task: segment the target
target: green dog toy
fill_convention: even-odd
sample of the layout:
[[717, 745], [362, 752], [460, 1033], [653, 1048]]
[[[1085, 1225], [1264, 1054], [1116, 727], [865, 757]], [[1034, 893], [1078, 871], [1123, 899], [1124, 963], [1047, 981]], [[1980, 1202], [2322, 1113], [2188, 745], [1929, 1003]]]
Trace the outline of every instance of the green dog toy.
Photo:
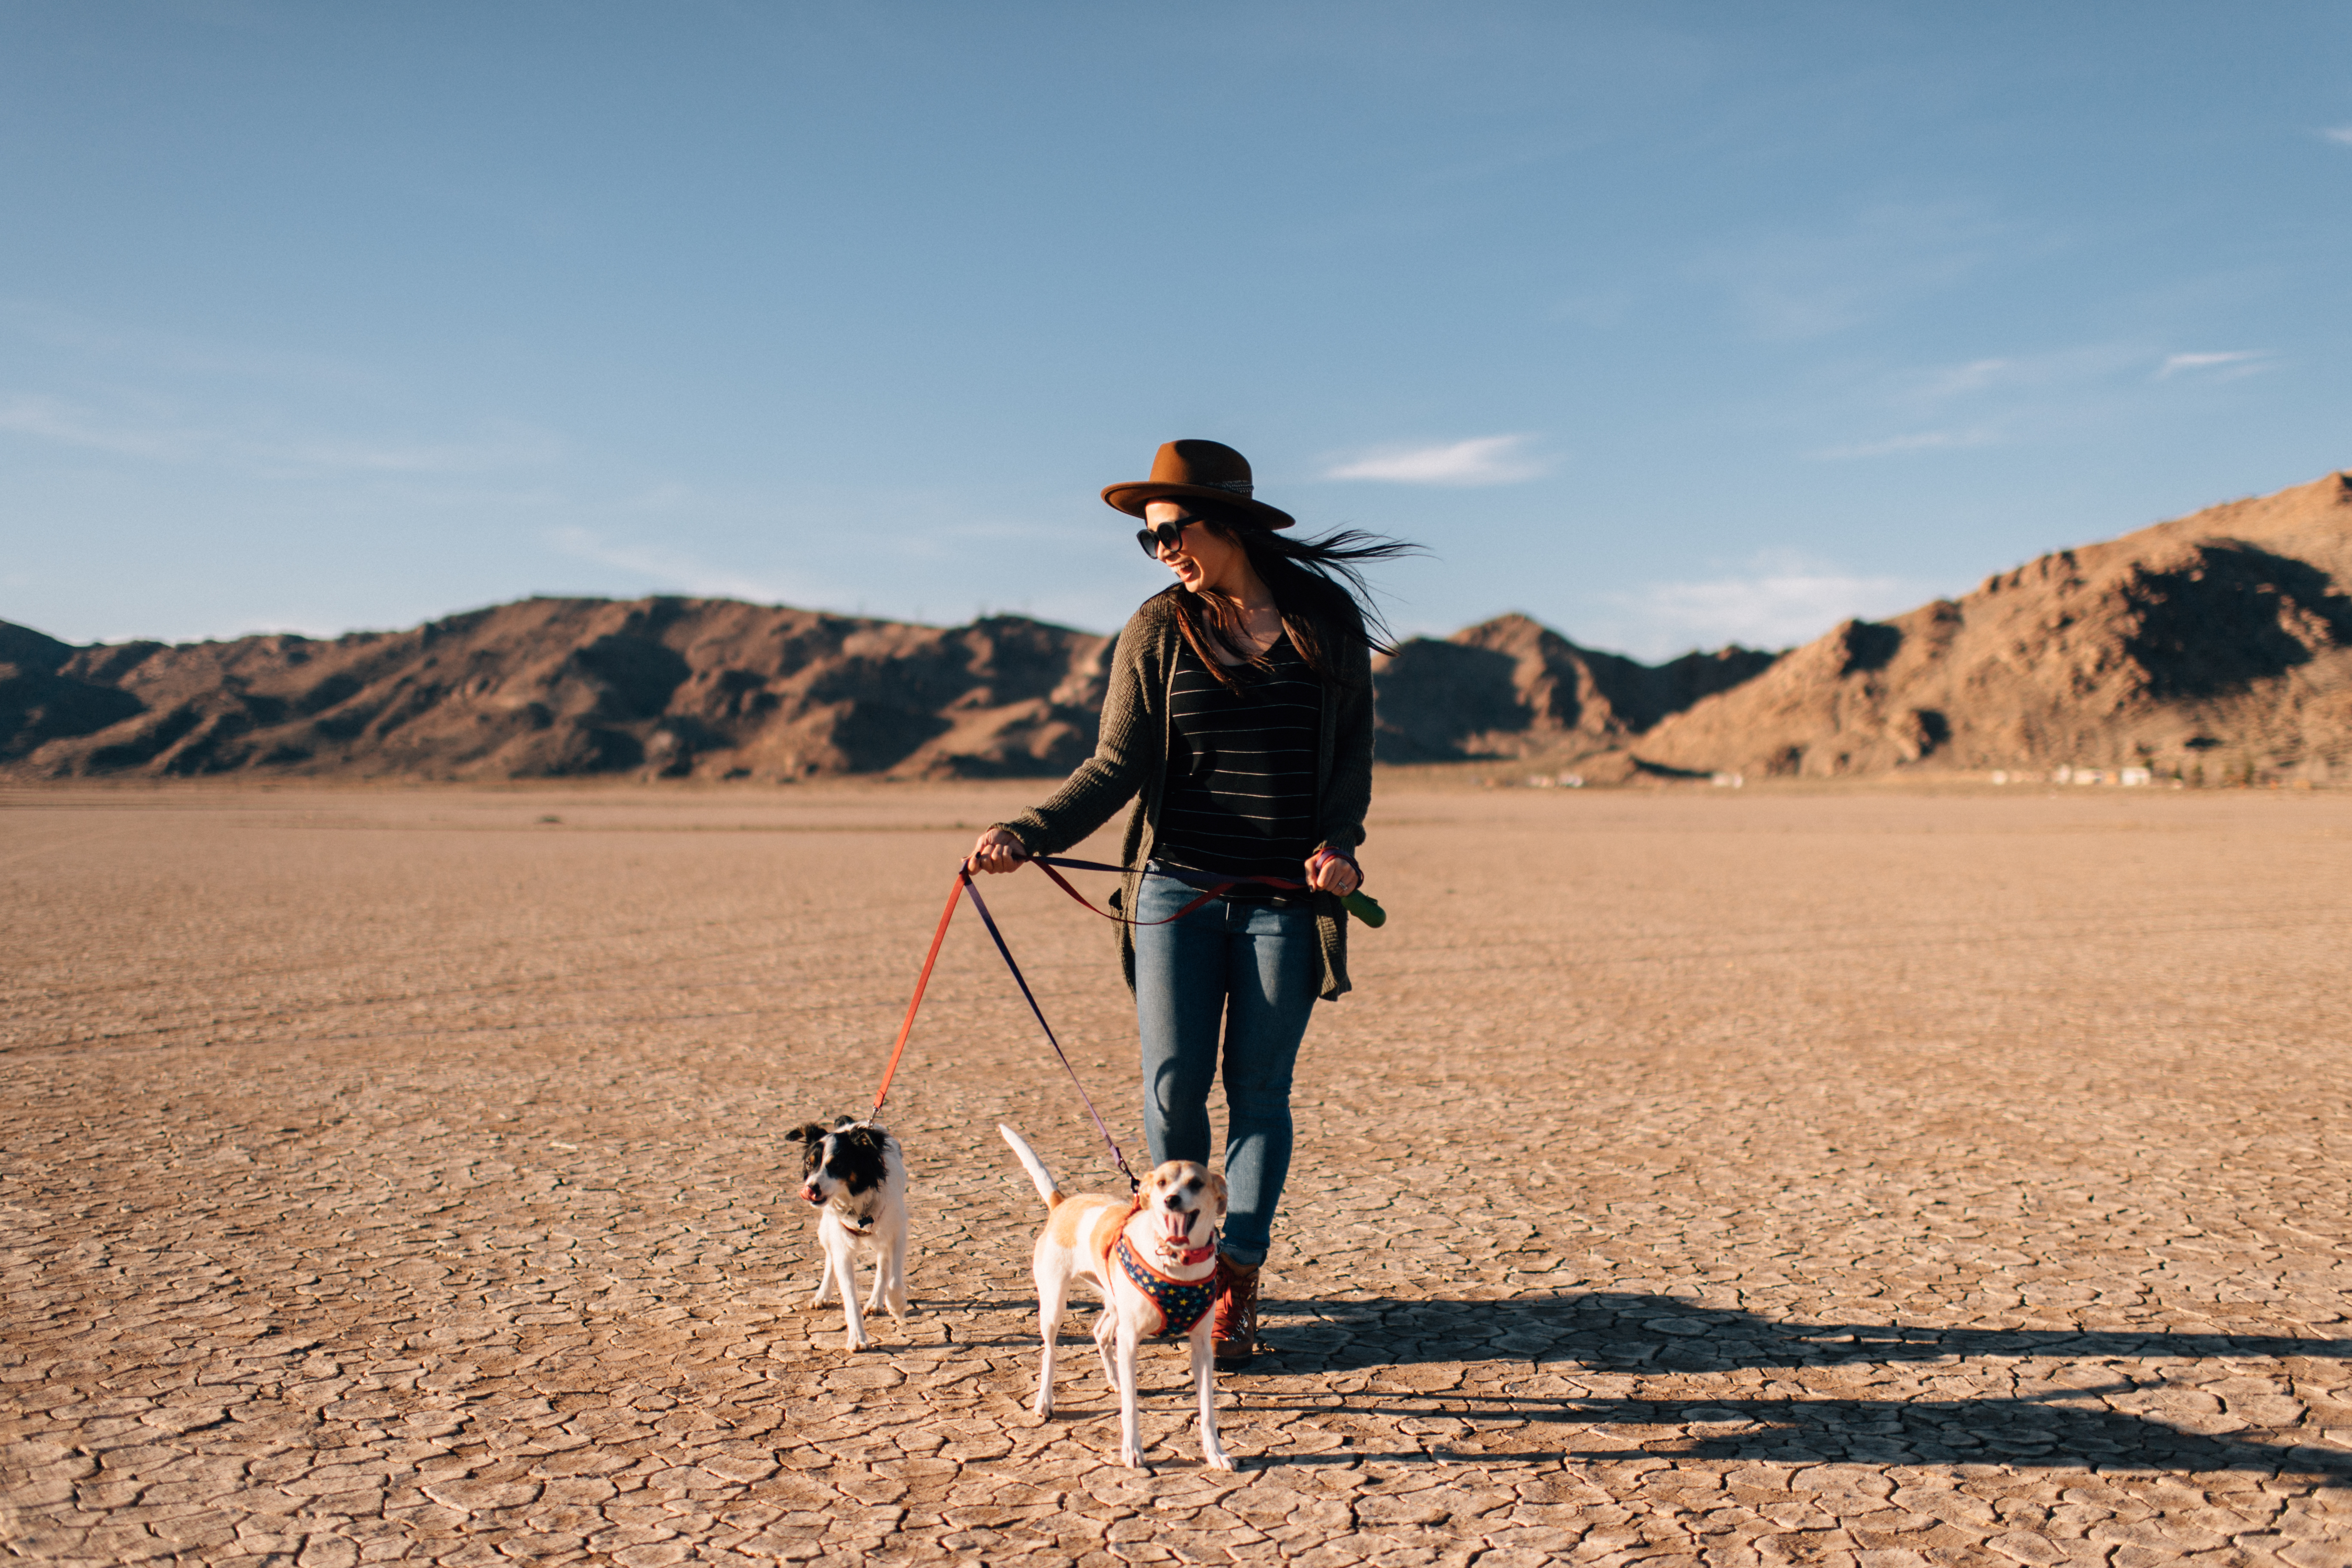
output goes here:
[[1383, 925], [1387, 918], [1386, 912], [1379, 903], [1359, 889], [1343, 896], [1341, 901], [1349, 913], [1367, 926], [1376, 929]]

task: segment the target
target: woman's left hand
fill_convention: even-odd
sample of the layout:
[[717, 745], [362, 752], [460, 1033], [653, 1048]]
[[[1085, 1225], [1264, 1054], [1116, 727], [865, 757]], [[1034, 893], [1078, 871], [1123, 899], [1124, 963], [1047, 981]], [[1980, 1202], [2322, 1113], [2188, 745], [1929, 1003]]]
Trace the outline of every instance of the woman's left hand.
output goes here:
[[1356, 890], [1361, 879], [1355, 865], [1350, 859], [1329, 849], [1320, 849], [1307, 861], [1306, 881], [1312, 889], [1342, 896]]

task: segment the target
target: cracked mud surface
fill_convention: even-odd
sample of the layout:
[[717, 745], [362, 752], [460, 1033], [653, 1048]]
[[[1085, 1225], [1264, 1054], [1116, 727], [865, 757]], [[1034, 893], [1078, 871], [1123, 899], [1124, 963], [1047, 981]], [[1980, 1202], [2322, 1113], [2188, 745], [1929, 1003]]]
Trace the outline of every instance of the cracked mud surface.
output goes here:
[[[1953, 1564], [2352, 1563], [2352, 800], [2324, 795], [1478, 792], [1386, 780], [1365, 862], [1391, 923], [1353, 937], [1357, 994], [1319, 1011], [1301, 1062], [1298, 1153], [1268, 1276], [1270, 1356], [1221, 1384], [1231, 1476], [1200, 1467], [1178, 1348], [1151, 1347], [1142, 1368], [1150, 1475], [1109, 1464], [1118, 1416], [1075, 1316], [1051, 1422], [1027, 1415], [1036, 1349], [1026, 1261], [1037, 1205], [992, 1126], [1019, 1124], [1073, 1189], [1116, 1180], [975, 921], [960, 916], [887, 1115], [914, 1172], [913, 1317], [845, 1354], [838, 1311], [806, 1311], [816, 1253], [782, 1129], [866, 1104], [961, 847], [1036, 791], [1024, 784], [682, 791], [8, 791], [0, 803], [0, 1542], [44, 1563], [906, 1561]], [[1136, 1140], [1132, 1023], [1105, 927], [1029, 872], [986, 884], [1015, 950], [1122, 1141]]]

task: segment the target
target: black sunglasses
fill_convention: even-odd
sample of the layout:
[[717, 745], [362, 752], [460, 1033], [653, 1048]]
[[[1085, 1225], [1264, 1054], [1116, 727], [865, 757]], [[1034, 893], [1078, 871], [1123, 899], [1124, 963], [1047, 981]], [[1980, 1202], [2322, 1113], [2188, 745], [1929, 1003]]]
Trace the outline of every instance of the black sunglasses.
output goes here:
[[1205, 521], [1196, 517], [1187, 517], [1150, 526], [1137, 531], [1136, 538], [1143, 552], [1156, 561], [1161, 549], [1179, 547], [1184, 529]]

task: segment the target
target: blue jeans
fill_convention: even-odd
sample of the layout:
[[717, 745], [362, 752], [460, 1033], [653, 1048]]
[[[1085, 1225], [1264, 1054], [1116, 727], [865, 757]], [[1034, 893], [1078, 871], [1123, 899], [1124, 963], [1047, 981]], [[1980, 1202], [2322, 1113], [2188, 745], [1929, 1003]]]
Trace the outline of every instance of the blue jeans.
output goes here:
[[[1286, 1177], [1294, 1141], [1290, 1098], [1295, 1062], [1316, 998], [1318, 935], [1312, 911], [1216, 900], [1170, 925], [1138, 925], [1134, 936], [1145, 1127], [1152, 1161], [1209, 1162], [1213, 1140], [1207, 1100], [1222, 1063], [1227, 1117], [1224, 1170], [1229, 1202], [1221, 1250], [1238, 1263], [1255, 1266], [1267, 1255], [1271, 1226]], [[1198, 889], [1167, 877], [1145, 878], [1133, 917], [1139, 921], [1164, 921], [1198, 895]]]

